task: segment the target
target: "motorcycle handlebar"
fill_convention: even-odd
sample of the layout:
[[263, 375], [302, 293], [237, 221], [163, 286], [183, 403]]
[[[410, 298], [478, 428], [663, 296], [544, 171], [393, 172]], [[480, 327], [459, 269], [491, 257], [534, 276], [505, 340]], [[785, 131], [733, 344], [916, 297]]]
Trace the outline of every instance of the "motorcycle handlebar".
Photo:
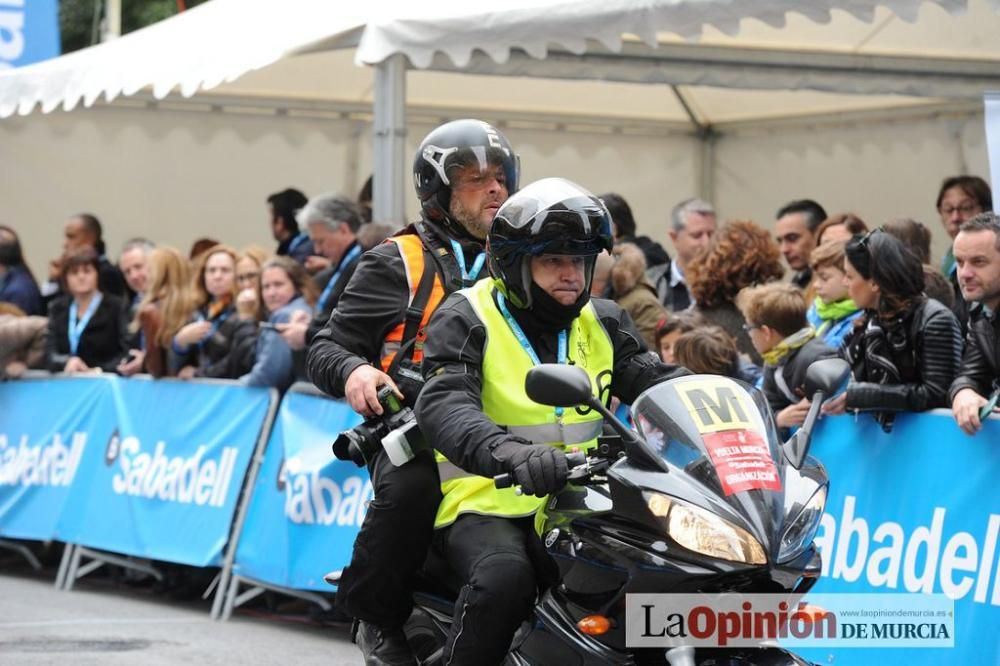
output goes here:
[[[587, 454], [583, 451], [571, 451], [566, 453], [567, 465], [570, 471], [580, 467], [587, 465]], [[508, 473], [503, 473], [493, 477], [494, 485], [497, 489], [502, 489], [514, 486], [514, 479], [512, 474]]]

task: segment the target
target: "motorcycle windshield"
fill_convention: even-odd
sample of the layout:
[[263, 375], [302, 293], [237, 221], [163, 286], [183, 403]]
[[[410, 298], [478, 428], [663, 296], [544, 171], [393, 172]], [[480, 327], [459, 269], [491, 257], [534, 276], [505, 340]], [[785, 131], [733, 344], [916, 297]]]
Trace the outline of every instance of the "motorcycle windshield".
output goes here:
[[769, 407], [763, 394], [736, 380], [716, 375], [693, 375], [657, 385], [644, 392], [632, 405], [632, 417], [648, 448], [665, 463], [671, 473], [669, 487], [651, 489], [675, 494], [684, 490], [682, 498], [723, 514], [751, 529], [766, 547], [783, 514], [783, 460], [777, 432]]

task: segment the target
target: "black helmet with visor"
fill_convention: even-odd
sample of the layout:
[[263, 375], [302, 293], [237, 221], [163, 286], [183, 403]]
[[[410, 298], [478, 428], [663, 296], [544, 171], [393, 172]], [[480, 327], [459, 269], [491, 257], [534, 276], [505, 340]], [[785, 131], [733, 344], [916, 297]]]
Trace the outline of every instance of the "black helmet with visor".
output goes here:
[[501, 169], [508, 195], [518, 191], [519, 161], [506, 137], [497, 129], [484, 121], [473, 119], [462, 119], [446, 123], [431, 131], [423, 140], [417, 150], [413, 167], [415, 189], [426, 218], [442, 225], [449, 234], [459, 238], [468, 237], [468, 232], [449, 214], [455, 175], [464, 167], [473, 166], [481, 173], [492, 167]]
[[543, 255], [569, 255], [585, 257], [585, 294], [589, 292], [597, 255], [612, 248], [611, 219], [607, 209], [601, 200], [581, 186], [562, 178], [547, 178], [532, 183], [507, 199], [497, 212], [487, 238], [487, 254], [491, 275], [501, 282], [498, 286], [512, 304], [521, 309], [532, 309], [530, 258]]

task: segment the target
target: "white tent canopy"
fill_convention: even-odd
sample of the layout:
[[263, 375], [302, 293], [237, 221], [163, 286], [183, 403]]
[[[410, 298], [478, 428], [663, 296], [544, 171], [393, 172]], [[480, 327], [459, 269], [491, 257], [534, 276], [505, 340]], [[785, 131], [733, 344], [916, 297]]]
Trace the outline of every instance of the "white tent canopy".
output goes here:
[[[413, 107], [548, 113], [581, 118], [618, 118], [692, 130], [705, 136], [736, 123], [855, 111], [978, 105], [984, 89], [1000, 88], [1000, 53], [993, 45], [1000, 30], [1000, 0], [811, 0], [583, 0], [510, 0], [500, 6], [480, 0], [431, 0], [404, 7], [392, 2], [332, 3], [325, 0], [216, 0], [109, 43], [18, 70], [0, 72], [0, 117], [92, 104], [124, 95], [149, 95], [160, 100], [173, 92], [205, 99], [264, 98], [375, 108], [376, 215], [399, 220], [402, 214], [405, 101]], [[616, 93], [597, 100], [591, 92], [594, 79], [616, 87]], [[354, 62], [374, 66], [374, 82], [370, 70], [349, 66]], [[460, 86], [451, 72], [463, 72]]]
[[134, 94], [148, 87], [158, 99], [177, 89], [185, 96], [211, 89], [292, 56], [356, 47], [355, 62], [374, 66], [402, 53], [414, 68], [489, 74], [757, 89], [800, 90], [942, 98], [973, 98], [1000, 79], [1000, 53], [993, 44], [1000, 25], [1000, 0], [920, 0], [736, 1], [732, 0], [511, 0], [501, 6], [479, 0], [430, 0], [403, 8], [390, 2], [331, 3], [320, 0], [216, 0], [116, 40], [26, 68], [0, 73], [0, 117], [30, 113], [39, 104], [43, 112]]

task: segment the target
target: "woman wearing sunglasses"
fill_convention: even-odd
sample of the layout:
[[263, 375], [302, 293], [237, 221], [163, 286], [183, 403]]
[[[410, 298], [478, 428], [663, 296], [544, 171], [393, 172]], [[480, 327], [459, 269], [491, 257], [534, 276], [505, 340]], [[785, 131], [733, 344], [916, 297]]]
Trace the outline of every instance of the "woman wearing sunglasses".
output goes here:
[[843, 413], [845, 409], [872, 412], [885, 431], [891, 431], [896, 411], [921, 411], [946, 406], [948, 390], [959, 368], [962, 343], [958, 321], [947, 307], [924, 294], [924, 276], [920, 260], [896, 237], [877, 229], [864, 236], [855, 236], [845, 247], [845, 279], [850, 297], [864, 312], [847, 341], [843, 353], [852, 367], [853, 380], [846, 392], [826, 404], [823, 411], [832, 414]]

